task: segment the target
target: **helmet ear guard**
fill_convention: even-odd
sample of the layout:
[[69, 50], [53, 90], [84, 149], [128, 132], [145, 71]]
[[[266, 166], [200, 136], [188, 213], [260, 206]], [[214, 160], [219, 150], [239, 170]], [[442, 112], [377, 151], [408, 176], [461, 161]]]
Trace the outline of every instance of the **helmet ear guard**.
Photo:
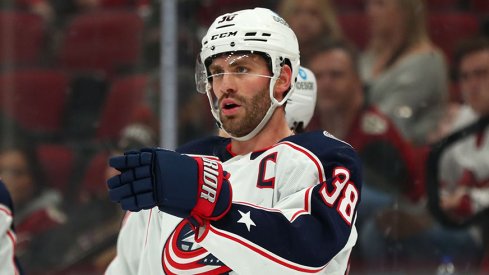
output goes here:
[[[218, 108], [213, 102], [212, 87], [209, 73], [207, 67], [213, 57], [226, 53], [250, 52], [262, 55], [269, 64], [272, 76], [270, 80], [269, 89], [271, 104], [270, 108], [262, 120], [253, 131], [243, 137], [232, 137], [238, 140], [248, 140], [255, 136], [266, 124], [277, 107], [283, 105], [293, 93], [300, 63], [299, 56], [299, 48], [296, 36], [285, 21], [273, 11], [263, 8], [254, 8], [225, 14], [220, 16], [212, 23], [203, 39], [201, 53], [196, 65], [196, 72], [195, 77], [197, 89], [200, 93], [206, 93], [209, 99], [212, 113], [217, 122], [221, 125]], [[291, 84], [289, 90], [280, 101], [274, 97], [274, 87], [284, 64], [288, 64], [291, 68]]]
[[294, 93], [289, 97], [286, 106], [285, 105], [286, 118], [289, 128], [297, 132], [302, 132], [308, 125], [313, 116], [317, 97], [317, 82], [314, 73], [305, 67], [300, 67]]

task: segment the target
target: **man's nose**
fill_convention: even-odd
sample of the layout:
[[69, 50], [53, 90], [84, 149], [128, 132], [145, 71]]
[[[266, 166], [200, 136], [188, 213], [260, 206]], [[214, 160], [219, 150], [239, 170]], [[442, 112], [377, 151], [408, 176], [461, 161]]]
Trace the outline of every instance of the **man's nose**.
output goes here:
[[220, 82], [220, 91], [223, 93], [231, 93], [236, 91], [237, 89], [237, 79], [236, 75], [232, 74], [223, 74], [222, 78]]

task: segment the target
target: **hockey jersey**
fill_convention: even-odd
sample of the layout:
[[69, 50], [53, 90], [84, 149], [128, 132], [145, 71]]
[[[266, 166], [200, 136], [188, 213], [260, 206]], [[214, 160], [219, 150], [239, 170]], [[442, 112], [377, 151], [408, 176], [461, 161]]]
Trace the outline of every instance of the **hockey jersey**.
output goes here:
[[242, 155], [233, 155], [230, 139], [219, 137], [206, 138], [180, 147], [177, 151], [186, 154], [204, 156], [221, 161], [224, 169], [229, 172], [233, 193], [231, 209], [221, 220], [206, 223], [194, 232], [188, 221], [165, 213], [156, 208], [127, 214], [119, 235], [117, 255], [110, 265], [106, 274], [294, 274], [302, 273], [317, 274], [346, 274], [350, 255], [357, 238], [355, 222], [362, 184], [360, 162], [357, 155], [350, 145], [334, 138], [326, 132], [317, 131], [287, 137], [271, 147]]
[[[488, 207], [489, 207], [489, 127], [479, 132], [475, 133], [455, 143], [444, 152], [440, 161], [440, 178], [443, 184], [444, 191], [452, 192], [458, 185], [466, 187], [468, 191], [461, 201], [455, 212], [465, 216], [472, 215]], [[471, 124], [475, 122], [479, 117], [469, 106], [463, 106], [457, 116], [453, 126], [453, 132]]]

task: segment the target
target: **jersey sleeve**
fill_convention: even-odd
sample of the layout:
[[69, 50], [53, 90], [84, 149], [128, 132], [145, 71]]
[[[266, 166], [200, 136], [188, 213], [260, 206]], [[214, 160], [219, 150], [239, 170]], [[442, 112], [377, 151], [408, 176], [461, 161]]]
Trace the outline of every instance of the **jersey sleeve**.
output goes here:
[[146, 237], [142, 234], [146, 225], [145, 219], [147, 212], [151, 212], [153, 210], [149, 210], [145, 211], [141, 211], [136, 213], [131, 212], [127, 212], [124, 218], [117, 242], [117, 254], [108, 267], [105, 274], [110, 275], [114, 274], [123, 275], [138, 274], [139, 263], [144, 242], [142, 238]]
[[307, 161], [303, 162], [292, 159], [287, 160], [278, 158], [277, 166], [286, 165], [287, 169], [280, 178], [280, 186], [277, 193], [280, 197], [270, 209], [242, 201], [233, 201], [231, 209], [225, 217], [218, 221], [208, 223], [199, 229], [197, 241], [210, 252], [239, 274], [253, 274], [258, 270], [265, 270], [269, 274], [325, 273], [332, 274], [345, 274], [351, 250], [356, 241], [357, 235], [354, 225], [356, 217], [357, 206], [360, 200], [361, 182], [360, 162], [357, 155], [349, 145], [321, 134], [303, 141], [299, 139], [294, 142], [283, 142], [280, 146], [291, 147], [299, 158], [301, 153]]
[[2, 271], [6, 274], [20, 274], [22, 273], [18, 265], [15, 255], [16, 236], [14, 231], [12, 228], [13, 219], [12, 208], [12, 204], [10, 196], [4, 184], [0, 180], [0, 266]]

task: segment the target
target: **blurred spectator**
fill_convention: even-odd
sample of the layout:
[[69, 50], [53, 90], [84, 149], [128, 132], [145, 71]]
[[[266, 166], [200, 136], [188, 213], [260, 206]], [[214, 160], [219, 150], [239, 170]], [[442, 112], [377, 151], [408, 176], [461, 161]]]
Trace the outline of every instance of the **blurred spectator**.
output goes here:
[[[414, 200], [419, 199], [423, 187], [417, 185], [411, 146], [403, 138], [389, 119], [374, 106], [366, 104], [363, 88], [358, 69], [357, 51], [353, 46], [345, 42], [325, 43], [319, 47], [310, 64], [310, 68], [316, 76], [318, 84], [318, 95], [315, 121], [317, 125], [312, 125], [308, 128], [319, 128], [327, 131], [350, 144], [358, 151], [364, 166], [365, 190], [370, 190], [363, 193], [362, 206], [359, 210], [360, 219], [372, 215], [376, 207], [380, 207], [382, 203], [393, 202], [391, 196], [405, 195]], [[375, 197], [368, 196], [377, 193]]]
[[341, 32], [332, 3], [328, 0], [282, 0], [278, 5], [277, 9], [278, 13], [282, 16], [296, 34], [299, 42], [299, 46], [301, 54], [301, 65], [308, 67], [315, 45], [324, 40], [336, 40], [341, 38]]
[[17, 243], [16, 252], [27, 273], [35, 268], [39, 265], [43, 265], [39, 261], [39, 251], [35, 249], [36, 243], [42, 243], [42, 234], [59, 226], [65, 222], [65, 216], [58, 208], [62, 199], [60, 194], [53, 190], [49, 189], [43, 179], [33, 148], [23, 144], [4, 144], [0, 149], [0, 176], [4, 182], [12, 197], [13, 202], [16, 208], [16, 214], [14, 222], [17, 235]]
[[0, 247], [3, 249], [0, 249], [0, 266], [2, 267], [2, 271], [6, 271], [8, 275], [9, 274], [22, 274], [21, 268], [15, 255], [16, 245], [16, 237], [15, 232], [13, 226], [13, 220], [14, 212], [12, 200], [9, 192], [4, 184], [0, 178]]
[[[375, 107], [366, 104], [357, 65], [355, 49], [343, 42], [323, 44], [310, 62], [310, 68], [315, 73], [318, 84], [318, 94], [316, 114], [316, 124], [308, 128], [318, 127], [328, 131], [337, 137], [349, 143], [358, 151], [364, 166], [364, 175], [365, 183], [362, 196], [362, 206], [359, 210], [358, 217], [360, 258], [354, 258], [352, 264], [359, 264], [356, 260], [364, 260], [363, 265], [372, 271], [391, 270], [396, 263], [393, 257], [401, 257], [406, 267], [416, 262], [424, 264], [436, 264], [439, 254], [458, 249], [465, 252], [453, 256], [461, 255], [475, 247], [474, 241], [465, 233], [453, 232], [435, 224], [425, 207], [424, 198], [424, 189], [418, 175], [411, 145], [402, 136], [391, 121]], [[475, 250], [471, 253], [467, 253], [467, 258], [477, 253]]]
[[[448, 195], [442, 201], [442, 206], [450, 211], [458, 209], [461, 215], [471, 214], [489, 206], [489, 129], [486, 130], [458, 143], [445, 153], [441, 167], [441, 174], [443, 182], [447, 184], [446, 188], [453, 191], [446, 190]], [[489, 116], [489, 41], [486, 37], [466, 42], [460, 49], [456, 56], [459, 74], [459, 82], [465, 103], [460, 109], [452, 126], [453, 132], [474, 122], [481, 117]]]
[[424, 0], [367, 0], [366, 5], [370, 34], [368, 45], [360, 60], [361, 75], [368, 88], [368, 102], [375, 105], [392, 119], [403, 135], [406, 138], [416, 145], [423, 145], [429, 143], [428, 137], [431, 131], [435, 129], [443, 111], [448, 95], [448, 73], [444, 55], [429, 39], [425, 24], [426, 18]]
[[[111, 150], [109, 157], [122, 154], [124, 152], [132, 150], [136, 150], [147, 147], [156, 146], [158, 142], [157, 139], [157, 134], [152, 127], [141, 123], [134, 123], [125, 127], [122, 132], [121, 137], [116, 147]], [[110, 246], [95, 257], [92, 263], [96, 270], [101, 272], [106, 270], [108, 265], [116, 255], [116, 242], [114, 241], [111, 246]], [[105, 169], [104, 178], [104, 184], [101, 186], [105, 187], [105, 181], [109, 178], [119, 173], [117, 170], [107, 165]], [[117, 236], [119, 232], [121, 220], [120, 219], [112, 225], [117, 225], [117, 228], [111, 227], [114, 240]], [[102, 198], [106, 198], [106, 192]], [[123, 214], [127, 216], [127, 213]], [[123, 210], [118, 209], [119, 211]]]
[[[489, 208], [489, 127], [468, 137], [467, 137], [448, 148], [442, 157], [440, 164], [440, 172], [441, 180], [444, 186], [441, 199], [441, 207], [456, 217], [464, 219], [482, 210]], [[489, 116], [489, 38], [483, 37], [469, 40], [462, 44], [455, 55], [459, 78], [459, 82], [465, 104], [460, 109], [452, 126], [452, 132], [456, 131], [475, 122], [480, 118]], [[484, 233], [486, 250], [489, 249], [489, 228], [486, 222]]]
[[[482, 248], [479, 235], [473, 230], [463, 230], [447, 228], [437, 223], [427, 211], [424, 199], [414, 204], [399, 196], [393, 203], [392, 209], [379, 212], [374, 219], [365, 223], [359, 238], [363, 254], [369, 265], [387, 268], [405, 268], [405, 266], [422, 265], [429, 270], [433, 270], [439, 260], [451, 259], [457, 270], [463, 272], [472, 272], [476, 267], [480, 258]], [[488, 154], [481, 151], [484, 146], [483, 138], [474, 137], [469, 140], [464, 140], [460, 146], [451, 156], [452, 164], [440, 173], [443, 179], [450, 181], [472, 180], [472, 184], [479, 184], [489, 180], [489, 169]], [[461, 86], [467, 101], [475, 105], [480, 114], [489, 114], [489, 107], [488, 78], [483, 75], [489, 75], [489, 59], [484, 59], [486, 52], [482, 51], [480, 55], [467, 55], [473, 63], [461, 62]], [[453, 197], [442, 200], [442, 204], [447, 207], [456, 199], [461, 199], [463, 193], [458, 189], [454, 189]], [[464, 168], [480, 167], [479, 181], [474, 181], [474, 175], [470, 173], [463, 173]], [[485, 197], [488, 202], [489, 193], [482, 193], [480, 189], [474, 193], [479, 198]], [[469, 119], [475, 120], [475, 116], [462, 111], [461, 113], [465, 120]], [[467, 201], [463, 200], [459, 203], [467, 207]], [[402, 259], [402, 263], [396, 263], [394, 259]], [[390, 167], [387, 163], [382, 167]], [[465, 182], [464, 190], [469, 182]], [[481, 147], [477, 147], [480, 141]], [[453, 113], [456, 109], [449, 111]]]
[[72, 206], [67, 211], [68, 221], [63, 225], [43, 236], [48, 243], [43, 247], [43, 251], [50, 256], [43, 260], [47, 263], [42, 274], [102, 274], [115, 255], [115, 246], [124, 212], [107, 198], [106, 179], [118, 173], [115, 169], [109, 167], [107, 160], [110, 156], [128, 151], [157, 145], [156, 134], [152, 128], [140, 123], [134, 123], [125, 127], [122, 131], [120, 140], [112, 147], [100, 151], [89, 160], [85, 173], [95, 173], [96, 175], [85, 177], [79, 190], [79, 202], [72, 202]]
[[23, 10], [32, 12], [38, 15], [43, 18], [44, 22], [47, 24], [51, 23], [55, 18], [55, 13], [50, 0], [0, 0], [0, 8], [15, 9]]

